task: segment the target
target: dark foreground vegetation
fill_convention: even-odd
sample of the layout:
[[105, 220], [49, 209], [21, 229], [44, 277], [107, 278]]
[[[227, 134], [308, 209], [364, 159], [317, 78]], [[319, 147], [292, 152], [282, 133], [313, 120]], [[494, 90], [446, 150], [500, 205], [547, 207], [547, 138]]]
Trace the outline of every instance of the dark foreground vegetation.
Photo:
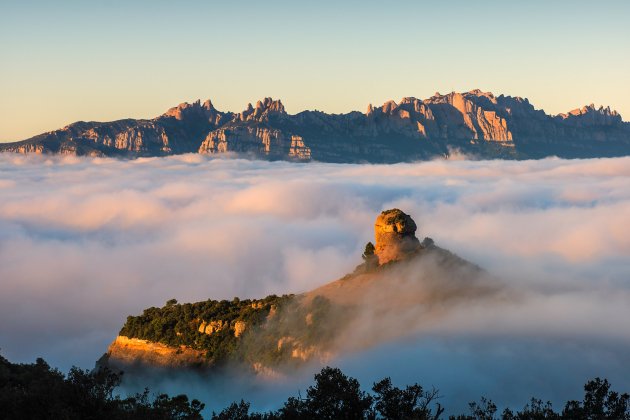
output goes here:
[[[0, 419], [200, 419], [204, 404], [196, 400], [191, 401], [184, 395], [173, 397], [163, 394], [151, 396], [148, 389], [143, 393], [123, 398], [114, 395], [114, 390], [120, 383], [121, 377], [105, 369], [91, 372], [73, 367], [66, 376], [40, 358], [33, 364], [13, 364], [0, 355]], [[440, 397], [436, 389], [426, 390], [418, 384], [397, 388], [388, 377], [375, 383], [369, 393], [362, 390], [358, 381], [342, 373], [339, 369], [327, 367], [315, 376], [315, 383], [307, 389], [304, 396], [290, 397], [278, 411], [264, 413], [249, 413], [250, 404], [244, 401], [232, 404], [220, 412], [210, 415], [213, 420], [339, 419], [446, 420], [445, 409], [439, 402]], [[529, 419], [624, 420], [630, 419], [630, 395], [613, 391], [608, 381], [597, 378], [586, 383], [583, 401], [568, 401], [561, 410], [556, 411], [550, 403], [533, 398], [519, 411], [505, 410], [500, 412], [492, 401], [485, 398], [469, 404], [469, 413], [447, 417], [453, 420], [525, 420]]]
[[43, 359], [39, 358], [32, 364], [13, 364], [0, 355], [0, 419], [158, 419], [202, 419], [201, 412], [205, 405], [196, 400], [189, 401], [188, 396], [182, 395], [173, 397], [163, 394], [150, 396], [148, 388], [143, 393], [123, 398], [114, 395], [114, 390], [120, 383], [122, 377], [106, 369], [90, 372], [73, 367], [66, 376], [56, 369], [52, 369]]
[[[339, 369], [327, 367], [315, 376], [315, 384], [307, 389], [305, 397], [290, 397], [278, 411], [266, 413], [249, 413], [249, 406], [247, 402], [234, 403], [219, 413], [213, 413], [212, 420], [231, 420], [352, 419], [430, 420], [445, 419], [444, 408], [439, 402], [438, 390], [426, 390], [418, 384], [407, 386], [403, 389], [393, 386], [390, 379], [386, 378], [374, 384], [371, 393], [362, 392], [358, 381], [343, 374]], [[450, 416], [450, 420], [491, 420], [495, 419], [510, 420], [569, 419], [574, 420], [623, 420], [630, 419], [630, 396], [626, 393], [620, 394], [611, 390], [608, 381], [597, 378], [584, 385], [585, 393], [583, 401], [568, 401], [561, 411], [555, 411], [550, 403], [533, 398], [522, 410], [515, 412], [507, 408], [499, 415], [497, 407], [492, 401], [485, 398], [469, 404], [470, 413]]]

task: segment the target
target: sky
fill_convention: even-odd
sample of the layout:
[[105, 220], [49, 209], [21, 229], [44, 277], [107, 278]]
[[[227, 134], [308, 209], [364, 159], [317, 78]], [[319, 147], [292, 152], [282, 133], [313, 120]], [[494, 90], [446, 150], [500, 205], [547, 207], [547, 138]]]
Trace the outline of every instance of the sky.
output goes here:
[[475, 89], [528, 98], [535, 106], [555, 115], [590, 103], [612, 106], [628, 121], [630, 113], [630, 3], [626, 1], [466, 1], [461, 0], [384, 2], [380, 1], [212, 1], [116, 0], [88, 1], [0, 0], [0, 141], [16, 141], [81, 120], [106, 121], [123, 118], [151, 118], [184, 101], [211, 99], [219, 110], [239, 112], [249, 103], [267, 96], [281, 99], [291, 114], [310, 108], [335, 113], [366, 110], [368, 103], [378, 104], [408, 96], [425, 98], [434, 94]]
[[[196, 154], [130, 160], [0, 154], [0, 354], [14, 362], [31, 362], [38, 356], [64, 371], [73, 365], [91, 368], [117, 334], [127, 317], [174, 298], [183, 303], [211, 299], [258, 298], [271, 294], [302, 293], [341, 277], [360, 263], [365, 244], [374, 238], [373, 223], [381, 210], [397, 207], [411, 215], [418, 225], [417, 237], [431, 236], [435, 243], [484, 268], [518, 299], [491, 300], [472, 297], [456, 304], [450, 300], [429, 323], [421, 316], [422, 328], [416, 336], [351, 353], [329, 362], [368, 384], [389, 375], [398, 386], [416, 382], [439, 388], [446, 404], [464, 403], [484, 395], [519, 408], [532, 396], [558, 401], [581, 398], [581, 386], [593, 376], [607, 377], [618, 391], [630, 390], [630, 260], [630, 157], [580, 160], [496, 161], [447, 160], [389, 165], [345, 165], [216, 159]], [[255, 408], [272, 408], [308, 385], [319, 366], [313, 366], [285, 382], [270, 384], [261, 378], [245, 383], [222, 381], [219, 387], [187, 377], [160, 377], [157, 383], [139, 382], [137, 392], [146, 386], [174, 393], [186, 392], [216, 409], [242, 397], [253, 402]], [[433, 287], [440, 289], [441, 277]]]

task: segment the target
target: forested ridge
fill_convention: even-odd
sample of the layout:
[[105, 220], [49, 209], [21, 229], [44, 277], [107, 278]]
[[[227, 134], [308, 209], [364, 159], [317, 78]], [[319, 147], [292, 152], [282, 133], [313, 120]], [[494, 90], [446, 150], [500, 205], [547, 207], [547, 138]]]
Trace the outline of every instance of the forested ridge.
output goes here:
[[322, 349], [333, 340], [336, 328], [330, 328], [333, 324], [341, 321], [347, 308], [334, 306], [325, 298], [319, 296], [307, 304], [303, 304], [293, 295], [270, 295], [263, 299], [255, 300], [235, 298], [231, 301], [223, 300], [209, 300], [201, 302], [180, 304], [174, 299], [170, 300], [161, 308], [153, 307], [146, 309], [138, 316], [129, 316], [119, 335], [134, 338], [142, 339], [174, 347], [185, 346], [192, 349], [204, 351], [207, 359], [215, 364], [233, 362], [249, 364], [259, 362], [271, 367], [281, 362], [300, 363], [300, 359], [292, 356], [292, 347], [281, 345], [283, 339], [298, 343], [306, 349], [316, 345]]

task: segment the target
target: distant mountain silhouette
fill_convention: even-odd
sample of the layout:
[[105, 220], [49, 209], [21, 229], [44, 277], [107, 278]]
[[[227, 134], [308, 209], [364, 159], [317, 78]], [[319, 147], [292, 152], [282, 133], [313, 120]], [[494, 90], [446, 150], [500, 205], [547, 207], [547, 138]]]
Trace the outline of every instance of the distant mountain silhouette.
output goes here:
[[387, 163], [428, 159], [458, 151], [482, 158], [526, 159], [551, 156], [568, 157], [598, 157], [630, 155], [630, 123], [624, 122], [616, 111], [592, 105], [554, 116], [534, 108], [527, 99], [473, 90], [463, 93], [436, 94], [425, 100], [408, 97], [399, 102], [389, 101], [379, 107], [369, 105], [366, 113], [328, 114], [318, 111], [304, 111], [294, 115], [287, 114], [281, 101], [266, 98], [238, 113], [217, 111], [209, 100], [205, 102], [184, 103], [151, 120], [128, 119], [111, 122], [77, 122], [63, 128], [19, 142], [0, 144], [0, 151], [27, 153], [54, 153], [76, 155], [133, 157], [196, 153], [219, 154], [229, 152], [259, 159], [359, 163]]

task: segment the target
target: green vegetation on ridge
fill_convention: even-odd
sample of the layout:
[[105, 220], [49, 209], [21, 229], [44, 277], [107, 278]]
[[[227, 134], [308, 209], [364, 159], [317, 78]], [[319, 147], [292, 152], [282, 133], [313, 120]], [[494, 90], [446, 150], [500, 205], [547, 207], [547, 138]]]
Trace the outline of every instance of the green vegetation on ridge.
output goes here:
[[[163, 308], [152, 307], [144, 310], [140, 316], [129, 316], [119, 334], [127, 337], [143, 339], [168, 345], [174, 347], [185, 346], [198, 350], [206, 351], [207, 357], [217, 360], [224, 360], [234, 353], [239, 341], [234, 330], [237, 322], [243, 322], [250, 328], [262, 324], [269, 316], [292, 300], [292, 295], [275, 296], [271, 295], [263, 299], [257, 300], [241, 300], [235, 297], [232, 301], [224, 300], [208, 300], [203, 302], [179, 304], [174, 299], [169, 300]], [[200, 330], [200, 326], [204, 327], [213, 321], [220, 324], [210, 335]]]
[[126, 337], [142, 339], [160, 343], [173, 347], [185, 346], [192, 349], [204, 351], [207, 359], [215, 363], [233, 362], [262, 363], [268, 367], [287, 361], [300, 362], [302, 358], [293, 353], [294, 345], [311, 352], [314, 345], [325, 346], [333, 340], [336, 329], [330, 326], [339, 324], [348, 309], [332, 305], [328, 300], [322, 297], [316, 297], [308, 304], [303, 304], [293, 295], [270, 295], [263, 299], [255, 300], [208, 300], [203, 302], [179, 304], [174, 299], [170, 300], [161, 308], [153, 307], [146, 309], [138, 316], [129, 316], [119, 334]]

